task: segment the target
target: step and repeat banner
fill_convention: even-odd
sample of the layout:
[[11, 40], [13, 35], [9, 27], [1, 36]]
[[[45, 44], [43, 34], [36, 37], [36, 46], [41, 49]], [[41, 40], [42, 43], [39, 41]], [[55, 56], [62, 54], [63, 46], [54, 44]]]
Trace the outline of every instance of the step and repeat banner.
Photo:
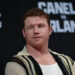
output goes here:
[[26, 0], [17, 1], [19, 0], [12, 1], [8, 1], [10, 0], [5, 1], [1, 0], [3, 1], [0, 1], [0, 62], [2, 69], [1, 74], [0, 75], [3, 75], [4, 73], [4, 68], [6, 63], [9, 59], [12, 56], [22, 49], [25, 43], [24, 39], [22, 35], [21, 29], [22, 25], [22, 20], [25, 12], [26, 12], [30, 9], [36, 7], [41, 9], [45, 11], [50, 17], [50, 26], [52, 26], [53, 32], [52, 30], [52, 34], [49, 40], [49, 48], [51, 48], [51, 49], [60, 53], [63, 53], [69, 56], [73, 59], [75, 60], [75, 55], [74, 57], [75, 53], [75, 3], [74, 5], [75, 1], [73, 0], [46, 0], [48, 1], [37, 0], [33, 1], [35, 0], [25, 1]]

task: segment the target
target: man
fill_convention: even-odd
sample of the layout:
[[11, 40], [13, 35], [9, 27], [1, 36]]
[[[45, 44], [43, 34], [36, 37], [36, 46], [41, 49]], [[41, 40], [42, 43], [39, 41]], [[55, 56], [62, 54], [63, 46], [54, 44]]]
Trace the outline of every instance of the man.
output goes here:
[[26, 46], [24, 46], [23, 50], [19, 52], [18, 53], [18, 54], [13, 57], [11, 61], [7, 63], [5, 70], [5, 75], [75, 75], [74, 73], [75, 69], [75, 63], [72, 59], [65, 55], [57, 53], [52, 51], [48, 48], [48, 44], [49, 36], [51, 35], [52, 29], [50, 26], [50, 21], [49, 17], [46, 13], [45, 14], [43, 10], [36, 8], [29, 10], [24, 16], [24, 26], [22, 30], [23, 35], [26, 40]]

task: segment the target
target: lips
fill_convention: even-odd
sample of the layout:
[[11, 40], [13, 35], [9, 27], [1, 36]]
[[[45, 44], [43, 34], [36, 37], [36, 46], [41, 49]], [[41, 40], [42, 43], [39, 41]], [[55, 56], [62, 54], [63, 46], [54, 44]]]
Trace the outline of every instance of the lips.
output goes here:
[[35, 38], [43, 38], [41, 37], [32, 37]]
[[39, 39], [43, 37], [33, 37], [33, 39], [39, 40]]

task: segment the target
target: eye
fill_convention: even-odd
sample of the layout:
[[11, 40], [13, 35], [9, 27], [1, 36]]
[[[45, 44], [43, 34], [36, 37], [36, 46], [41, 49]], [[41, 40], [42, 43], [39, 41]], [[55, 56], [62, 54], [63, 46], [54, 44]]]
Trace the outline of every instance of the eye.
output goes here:
[[39, 27], [45, 27], [45, 25], [43, 24], [39, 24], [38, 28]]
[[28, 26], [27, 25], [26, 29], [33, 29], [35, 27], [32, 25]]

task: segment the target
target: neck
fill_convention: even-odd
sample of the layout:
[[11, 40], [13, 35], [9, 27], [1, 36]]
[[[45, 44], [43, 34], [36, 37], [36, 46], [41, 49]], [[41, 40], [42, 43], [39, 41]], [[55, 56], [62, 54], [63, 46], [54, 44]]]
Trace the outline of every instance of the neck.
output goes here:
[[45, 54], [49, 52], [48, 50], [48, 46], [45, 45], [45, 46], [38, 48], [32, 46], [28, 44], [26, 46], [28, 53], [32, 55], [33, 54]]

